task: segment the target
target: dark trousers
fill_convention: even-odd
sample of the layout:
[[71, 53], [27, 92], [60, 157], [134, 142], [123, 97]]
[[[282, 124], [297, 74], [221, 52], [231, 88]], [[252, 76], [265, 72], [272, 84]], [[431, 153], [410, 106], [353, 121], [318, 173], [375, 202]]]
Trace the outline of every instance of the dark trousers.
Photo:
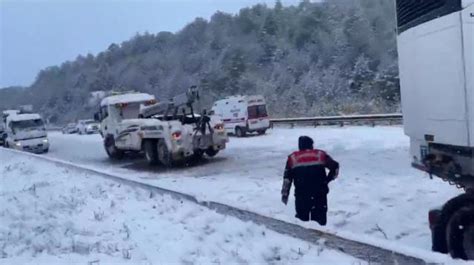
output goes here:
[[327, 194], [312, 194], [310, 195], [296, 195], [295, 198], [296, 215], [295, 217], [303, 221], [308, 221], [310, 220], [318, 222], [322, 226], [326, 225], [327, 221]]

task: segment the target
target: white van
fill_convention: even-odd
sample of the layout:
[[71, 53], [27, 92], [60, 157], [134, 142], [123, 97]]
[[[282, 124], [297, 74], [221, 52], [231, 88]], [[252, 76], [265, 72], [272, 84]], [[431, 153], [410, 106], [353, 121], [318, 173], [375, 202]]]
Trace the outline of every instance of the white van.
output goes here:
[[49, 142], [47, 136], [47, 134], [43, 120], [39, 114], [16, 114], [10, 115], [6, 118], [6, 128], [4, 136], [5, 147], [37, 153], [46, 153], [49, 149]]
[[249, 96], [243, 95], [245, 96], [232, 96], [215, 102], [212, 108], [212, 113], [222, 119], [227, 133], [232, 133], [239, 137], [243, 137], [248, 133], [256, 132], [259, 134], [265, 134], [266, 130], [270, 127], [270, 122], [267, 111], [264, 97], [260, 95]]

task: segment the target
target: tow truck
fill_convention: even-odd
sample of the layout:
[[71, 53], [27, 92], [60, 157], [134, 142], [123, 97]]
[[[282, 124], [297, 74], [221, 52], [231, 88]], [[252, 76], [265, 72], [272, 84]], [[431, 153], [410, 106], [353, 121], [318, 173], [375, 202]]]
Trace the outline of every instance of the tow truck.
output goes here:
[[106, 152], [111, 159], [120, 159], [128, 152], [143, 152], [149, 164], [161, 164], [167, 167], [182, 164], [191, 159], [202, 158], [204, 154], [210, 157], [214, 157], [221, 150], [225, 149], [228, 138], [221, 120], [214, 116], [208, 116], [204, 110], [200, 115], [194, 113], [193, 104], [199, 100], [199, 91], [194, 85], [187, 92], [174, 97], [168, 101], [158, 102], [152, 94], [129, 92], [104, 98], [100, 104], [100, 110], [93, 118], [101, 122], [100, 131]]

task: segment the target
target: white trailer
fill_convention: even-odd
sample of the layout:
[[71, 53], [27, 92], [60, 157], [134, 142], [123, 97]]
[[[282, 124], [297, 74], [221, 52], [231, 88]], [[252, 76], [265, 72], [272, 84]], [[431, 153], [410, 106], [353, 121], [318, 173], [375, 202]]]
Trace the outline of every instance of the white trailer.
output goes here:
[[36, 153], [46, 153], [49, 149], [49, 143], [45, 127], [44, 122], [40, 115], [34, 113], [32, 114], [11, 114], [6, 117], [6, 128], [3, 136], [4, 140], [4, 147]]
[[143, 93], [129, 93], [121, 95], [115, 95], [103, 99], [100, 105], [100, 111], [95, 117], [101, 121], [101, 133], [104, 139], [105, 150], [109, 156], [114, 159], [121, 158], [127, 152], [144, 152], [147, 161], [151, 164], [159, 163], [168, 166], [182, 162], [191, 157], [201, 157], [204, 153], [210, 156], [215, 156], [219, 151], [224, 149], [228, 140], [221, 121], [211, 118], [205, 120], [204, 118], [179, 112], [175, 104], [170, 102], [156, 103], [154, 96]]
[[266, 130], [270, 127], [270, 122], [267, 111], [266, 104], [264, 97], [260, 95], [253, 96], [232, 96], [215, 102], [212, 108], [213, 113], [223, 120], [225, 129], [228, 133], [232, 133], [239, 137], [243, 137], [248, 133], [256, 132], [259, 134], [265, 134]]
[[435, 252], [450, 253], [454, 258], [474, 259], [474, 86], [474, 0], [397, 0], [398, 46], [400, 78], [405, 134], [410, 137], [410, 151], [413, 166], [430, 174], [441, 178], [464, 189], [465, 193], [448, 201], [439, 209], [429, 211], [429, 222], [433, 237], [432, 247]]

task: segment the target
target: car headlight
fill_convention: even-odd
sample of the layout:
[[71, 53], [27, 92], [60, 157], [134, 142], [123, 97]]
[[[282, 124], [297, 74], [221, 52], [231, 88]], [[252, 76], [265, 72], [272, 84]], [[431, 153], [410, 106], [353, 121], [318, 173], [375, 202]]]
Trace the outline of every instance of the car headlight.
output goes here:
[[49, 142], [48, 139], [43, 139], [43, 143], [48, 143]]
[[15, 146], [20, 147], [22, 146], [21, 142], [17, 142], [16, 141]]

